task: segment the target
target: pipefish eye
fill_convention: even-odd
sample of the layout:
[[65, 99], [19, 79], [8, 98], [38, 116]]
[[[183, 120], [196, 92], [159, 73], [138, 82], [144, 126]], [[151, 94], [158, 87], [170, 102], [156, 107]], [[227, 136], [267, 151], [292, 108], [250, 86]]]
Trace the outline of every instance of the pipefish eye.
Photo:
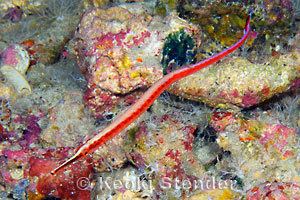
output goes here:
[[106, 121], [110, 121], [114, 118], [115, 114], [111, 112], [107, 113], [104, 117], [104, 118]]

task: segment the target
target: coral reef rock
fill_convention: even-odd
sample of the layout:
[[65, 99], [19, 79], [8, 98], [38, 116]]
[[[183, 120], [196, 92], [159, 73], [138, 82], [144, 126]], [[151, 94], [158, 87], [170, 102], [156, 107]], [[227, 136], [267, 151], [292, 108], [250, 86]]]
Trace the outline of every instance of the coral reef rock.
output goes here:
[[[151, 198], [152, 192], [153, 194], [152, 182], [145, 179], [145, 174], [132, 167], [123, 168], [107, 173], [96, 174], [98, 178], [94, 188], [92, 192], [92, 196], [95, 196], [95, 199], [108, 199], [117, 200], [126, 199], [139, 200]], [[108, 183], [106, 185], [102, 183]]]
[[[191, 123], [186, 124], [166, 114], [161, 116], [153, 116], [150, 124], [142, 121], [127, 131], [128, 139], [125, 148], [129, 156], [129, 158], [133, 164], [147, 173], [155, 176], [154, 185], [156, 195], [166, 195], [176, 197], [178, 193], [183, 193], [186, 189], [181, 187], [175, 188], [173, 186], [174, 180], [178, 180], [181, 183], [185, 181], [190, 182], [205, 175], [204, 167], [198, 163], [195, 153], [193, 149], [193, 144], [195, 136], [196, 126], [190, 122]], [[172, 186], [168, 188], [168, 184], [171, 184]], [[194, 188], [190, 187], [189, 189], [193, 190]]]
[[204, 191], [200, 192], [197, 194], [193, 195], [189, 198], [187, 199], [192, 200], [205, 200], [209, 199], [214, 200], [233, 200], [241, 198], [239, 197], [241, 196], [237, 193], [227, 188], [228, 189], [217, 189]]
[[123, 166], [128, 160], [126, 154], [123, 147], [125, 143], [125, 141], [126, 135], [122, 134], [115, 136], [114, 139], [109, 141], [103, 145], [98, 148], [93, 155], [94, 165], [94, 167], [97, 172], [110, 171], [113, 169], [117, 169]]
[[299, 158], [296, 157], [299, 153], [299, 149], [298, 147], [299, 141], [297, 134], [296, 129], [290, 128], [278, 123], [268, 123], [254, 119], [245, 119], [245, 117], [228, 112], [215, 112], [212, 117], [211, 124], [218, 132], [217, 142], [224, 150], [229, 151], [232, 158], [231, 167], [234, 167], [238, 169], [238, 175], [242, 180], [245, 189], [249, 189], [256, 185], [257, 185], [266, 181], [291, 182], [299, 180], [298, 168], [299, 164]]
[[244, 108], [246, 107], [250, 107], [270, 98], [276, 94], [281, 93], [289, 89], [292, 85], [294, 81], [300, 78], [300, 52], [296, 51], [276, 58], [272, 58], [262, 64], [255, 64], [250, 62], [246, 59], [239, 57], [228, 58], [222, 62], [218, 64], [202, 70], [183, 79], [173, 84], [169, 91], [177, 95], [190, 99], [204, 102], [211, 106], [223, 107], [225, 106], [229, 107], [233, 105]]
[[[54, 0], [9, 0], [0, 2], [0, 13], [7, 13], [5, 18], [1, 19], [0, 27], [1, 31], [0, 33], [1, 41], [4, 41], [7, 45], [13, 42], [21, 44], [29, 50], [31, 60], [31, 64], [35, 64], [37, 62], [48, 64], [55, 62], [59, 56], [66, 42], [70, 40], [80, 19], [80, 12], [82, 12], [82, 2], [79, 0], [70, 1]], [[24, 15], [20, 15], [21, 12]]]
[[294, 31], [293, 27], [295, 10], [300, 9], [295, 6], [293, 9], [293, 1], [289, 0], [280, 1], [270, 0], [246, 1], [225, 1], [219, 0], [205, 1], [183, 0], [178, 0], [177, 9], [180, 14], [180, 16], [201, 26], [208, 42], [211, 39], [217, 41], [222, 45], [229, 46], [236, 42], [236, 38], [242, 37], [245, 20], [248, 13], [253, 13], [251, 22], [251, 26], [254, 27], [255, 33], [255, 40], [251, 39], [246, 42], [251, 45], [253, 43], [252, 47], [255, 51], [256, 59], [260, 60], [263, 55], [270, 55], [277, 52], [283, 53], [285, 51], [285, 47], [289, 42], [289, 38], [293, 35]]
[[[126, 94], [139, 88], [144, 88], [149, 86], [162, 77], [161, 60], [161, 53], [165, 39], [170, 33], [182, 30], [196, 39], [196, 46], [200, 45], [200, 33], [199, 29], [176, 16], [174, 13], [164, 18], [150, 15], [153, 9], [149, 3], [141, 3], [139, 4], [124, 4], [120, 6], [107, 9], [94, 9], [84, 14], [78, 29], [75, 35], [77, 41], [78, 57], [78, 62], [80, 67], [88, 82], [88, 87], [87, 104], [91, 107], [94, 112], [97, 112], [97, 107], [109, 104], [116, 104], [116, 95]], [[100, 96], [107, 96], [105, 98]]]
[[256, 186], [247, 192], [247, 200], [266, 199], [266, 198], [270, 199], [274, 199], [278, 200], [285, 199], [295, 200], [300, 198], [300, 188], [298, 184], [294, 183], [282, 182], [284, 183], [278, 182], [273, 182], [271, 183], [267, 182]]
[[9, 65], [14, 67], [20, 73], [24, 75], [26, 72], [29, 66], [29, 56], [28, 52], [21, 46], [16, 44], [15, 45], [11, 45], [4, 50], [0, 55], [1, 60], [1, 65]]
[[68, 94], [54, 107], [49, 111], [49, 123], [47, 127], [43, 131], [41, 137], [42, 141], [48, 145], [51, 145], [57, 147], [75, 147], [78, 145], [79, 141], [83, 139], [83, 136], [87, 137], [93, 133], [94, 129], [92, 122], [93, 120], [85, 113], [84, 106], [82, 102], [82, 94], [78, 92], [75, 92]]

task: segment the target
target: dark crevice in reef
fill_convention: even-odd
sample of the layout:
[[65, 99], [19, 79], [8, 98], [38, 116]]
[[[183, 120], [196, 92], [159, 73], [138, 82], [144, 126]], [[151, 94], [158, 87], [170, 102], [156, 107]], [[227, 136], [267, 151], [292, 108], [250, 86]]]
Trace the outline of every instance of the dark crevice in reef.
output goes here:
[[62, 199], [52, 196], [48, 196], [42, 199], [43, 200], [60, 200]]
[[204, 130], [200, 132], [198, 131], [199, 129], [196, 130], [196, 135], [197, 138], [202, 138], [200, 139], [204, 141], [205, 142], [210, 142], [208, 143], [215, 142], [216, 142], [217, 136], [215, 129], [209, 125], [204, 129]]
[[242, 113], [245, 114], [254, 110], [255, 109], [259, 108], [263, 111], [265, 111], [269, 110], [273, 108], [275, 103], [278, 103], [285, 98], [289, 96], [292, 97], [297, 97], [295, 96], [300, 95], [300, 90], [298, 89], [294, 90], [291, 90], [284, 92], [280, 94], [278, 94], [263, 102], [262, 102], [259, 104], [246, 108], [242, 109]]
[[[201, 102], [190, 100], [179, 96], [173, 95], [175, 94], [170, 93], [167, 91], [166, 91], [162, 93], [160, 97], [162, 99], [166, 99], [167, 101], [164, 100], [164, 102], [168, 102], [168, 104], [175, 108], [179, 109], [189, 109], [189, 106], [186, 105], [190, 105], [198, 107], [204, 107], [211, 108], [211, 107]], [[184, 103], [185, 105], [185, 107], [181, 107]], [[191, 107], [190, 109], [192, 109]]]

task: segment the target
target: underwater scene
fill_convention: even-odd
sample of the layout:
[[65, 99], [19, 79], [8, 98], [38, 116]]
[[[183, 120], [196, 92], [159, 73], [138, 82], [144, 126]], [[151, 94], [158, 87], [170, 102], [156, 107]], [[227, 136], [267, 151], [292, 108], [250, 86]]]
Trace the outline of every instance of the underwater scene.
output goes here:
[[0, 0], [0, 200], [177, 200], [300, 200], [300, 0]]

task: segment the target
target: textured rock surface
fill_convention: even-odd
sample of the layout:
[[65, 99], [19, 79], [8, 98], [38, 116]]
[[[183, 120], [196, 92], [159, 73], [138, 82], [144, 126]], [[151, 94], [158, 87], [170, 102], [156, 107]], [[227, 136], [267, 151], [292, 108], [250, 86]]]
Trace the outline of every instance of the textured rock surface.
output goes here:
[[[94, 121], [85, 114], [84, 106], [82, 102], [82, 97], [81, 93], [74, 92], [67, 95], [54, 107], [49, 111], [49, 123], [47, 127], [43, 131], [41, 137], [42, 141], [51, 146], [60, 147], [77, 147], [80, 143], [80, 141], [84, 143], [84, 138], [86, 138], [94, 132], [94, 128], [91, 122]], [[60, 138], [59, 140], [56, 138]]]
[[[5, 83], [6, 84], [14, 87], [15, 94], [10, 97], [16, 96], [14, 97], [18, 96], [31, 93], [31, 88], [27, 80], [26, 79], [26, 73], [28, 69], [30, 63], [29, 56], [28, 52], [22, 46], [15, 44], [8, 46], [4, 51], [0, 53], [0, 67], [1, 77], [3, 76]], [[7, 96], [9, 94], [8, 90], [3, 88], [3, 96]]]
[[18, 45], [10, 45], [10, 46], [6, 48], [3, 52], [0, 53], [0, 62], [1, 66], [5, 65], [9, 65], [13, 67], [19, 72], [23, 75], [25, 75], [30, 63], [29, 62], [29, 55], [28, 53], [22, 46]]
[[[136, 89], [148, 87], [162, 77], [162, 70], [160, 66], [161, 58], [160, 52], [162, 49], [164, 40], [169, 33], [183, 29], [189, 34], [197, 39], [197, 47], [200, 43], [199, 38], [199, 31], [196, 27], [191, 25], [174, 15], [163, 18], [156, 16], [151, 16], [151, 4], [124, 4], [124, 5], [107, 9], [93, 9], [84, 15], [79, 26], [79, 29], [75, 36], [77, 38], [78, 62], [81, 69], [87, 78], [88, 84], [87, 104], [95, 111], [97, 111], [97, 106], [104, 106], [109, 103], [100, 104], [112, 98], [112, 104], [116, 104], [114, 95], [119, 94], [126, 94]], [[102, 98], [104, 92], [107, 98]]]
[[94, 165], [96, 172], [112, 171], [112, 170], [121, 168], [121, 167], [128, 162], [128, 157], [126, 153], [127, 153], [124, 149], [125, 140], [126, 136], [125, 134], [120, 134], [114, 138], [114, 140], [109, 141], [105, 144], [98, 148], [93, 155]]
[[[28, 51], [30, 66], [25, 75], [32, 88], [32, 94], [11, 99], [13, 89], [5, 85], [6, 79], [0, 76], [0, 199], [28, 199], [32, 200], [61, 199], [204, 199], [244, 199], [255, 200], [264, 198], [285, 199], [299, 198], [299, 144], [299, 134], [300, 117], [299, 74], [299, 33], [293, 38], [287, 36], [296, 29], [289, 26], [289, 1], [258, 0], [251, 24], [255, 31], [242, 49], [219, 64], [196, 75], [181, 86], [192, 89], [185, 93], [209, 104], [232, 104], [243, 107], [251, 106], [291, 87], [290, 91], [253, 108], [238, 110], [234, 113], [220, 110], [164, 92], [144, 114], [126, 130], [104, 144], [95, 152], [67, 166], [53, 176], [48, 173], [75, 153], [76, 149], [97, 131], [103, 130], [119, 112], [136, 101], [149, 86], [162, 76], [163, 52], [166, 46], [175, 46], [175, 51], [167, 49], [171, 56], [167, 56], [166, 63], [182, 65], [174, 59], [174, 52], [181, 54], [182, 41], [186, 40], [191, 57], [179, 59], [193, 61], [197, 50], [197, 59], [201, 60], [233, 43], [241, 36], [244, 24], [246, 6], [239, 6], [251, 1], [183, 1], [188, 3], [179, 6], [197, 6], [195, 15], [206, 27], [201, 26], [201, 47], [199, 30], [169, 11], [176, 11], [179, 0], [167, 0], [122, 4], [115, 3], [133, 0], [0, 0], [0, 48], [1, 52], [11, 44], [18, 44]], [[119, 181], [139, 181], [146, 188], [131, 188], [124, 185], [120, 187]], [[93, 114], [106, 112], [104, 117], [94, 120], [84, 105], [84, 101], [93, 110]], [[199, 78], [198, 85], [205, 89], [203, 98], [192, 88]], [[75, 28], [85, 8], [89, 8], [74, 38]], [[8, 62], [22, 59], [9, 51], [4, 57]], [[198, 188], [193, 185], [195, 181], [203, 181], [207, 186], [201, 187], [201, 182], [196, 183]], [[81, 73], [75, 59], [76, 55], [85, 78]], [[196, 46], [192, 45], [192, 40], [185, 33], [194, 37]], [[67, 47], [62, 50], [67, 39], [71, 39]], [[180, 67], [172, 65], [167, 70]], [[103, 9], [90, 7], [101, 5]], [[100, 178], [108, 178], [105, 184]], [[23, 63], [28, 64], [28, 56]], [[198, 9], [203, 6], [209, 9]], [[292, 52], [296, 55], [293, 59]]]
[[285, 199], [296, 200], [300, 198], [300, 189], [299, 185], [295, 183], [281, 182], [267, 182], [256, 186], [247, 192], [247, 200], [265, 199], [265, 198], [278, 200]]
[[[8, 45], [13, 41], [15, 43], [25, 44], [24, 46], [28, 48], [31, 58], [32, 64], [39, 62], [46, 64], [53, 63], [59, 56], [65, 44], [72, 36], [80, 19], [79, 13], [82, 12], [81, 5], [82, 7], [82, 2], [78, 0], [72, 1], [50, 0], [52, 1], [42, 0], [8, 0], [10, 1], [0, 2], [0, 10], [6, 13], [8, 9], [14, 9], [19, 8], [23, 13], [22, 18], [15, 22], [9, 19], [0, 19], [0, 25], [1, 33], [0, 31], [1, 40]], [[33, 42], [28, 46], [28, 40]]]
[[203, 191], [198, 193], [198, 194], [193, 195], [189, 198], [187, 199], [192, 200], [205, 200], [209, 199], [214, 200], [233, 200], [241, 198], [239, 197], [241, 196], [237, 193], [229, 189], [215, 189], [213, 190]]
[[14, 91], [14, 90], [12, 86], [8, 86], [4, 83], [1, 81], [0, 84], [0, 97], [4, 99], [7, 99], [11, 97], [12, 95], [13, 97]]
[[[136, 169], [132, 167], [126, 167], [128, 168], [123, 168], [106, 173], [101, 173], [102, 180], [98, 179], [95, 185], [94, 189], [92, 193], [95, 199], [112, 199], [114, 200], [125, 199], [139, 200], [151, 198], [153, 194], [152, 182], [147, 180], [146, 179], [145, 174]], [[107, 181], [109, 184], [114, 182], [114, 181], [118, 182], [118, 186], [109, 188], [107, 187], [103, 187], [103, 181]]]
[[211, 106], [217, 106], [221, 107], [233, 105], [244, 108], [252, 106], [272, 97], [274, 95], [288, 90], [295, 80], [300, 78], [300, 51], [296, 51], [276, 58], [271, 58], [263, 64], [255, 64], [250, 62], [246, 59], [238, 57], [228, 58], [218, 64], [202, 70], [173, 84], [169, 91], [177, 95], [190, 99], [204, 102]]
[[29, 172], [29, 176], [34, 180], [31, 182], [36, 184], [36, 191], [28, 189], [35, 195], [32, 196], [38, 197], [38, 195], [47, 196], [53, 196], [58, 197], [64, 199], [75, 199], [90, 200], [90, 189], [88, 184], [85, 189], [80, 189], [82, 183], [78, 181], [83, 180], [90, 181], [93, 174], [93, 169], [90, 160], [87, 158], [84, 159], [72, 164], [66, 171], [62, 171], [55, 175], [51, 175], [50, 172], [52, 169], [58, 166], [59, 161], [68, 155], [68, 148], [55, 151], [48, 150], [44, 152], [37, 156], [31, 156], [29, 160], [30, 167]]
[[[129, 145], [134, 148], [132, 154], [134, 164], [135, 163], [138, 165], [145, 166], [149, 164], [158, 162], [163, 169], [163, 163], [167, 164], [168, 162], [164, 161], [164, 159], [173, 159], [181, 162], [182, 161], [187, 163], [180, 163], [179, 165], [183, 164], [188, 168], [192, 168], [193, 163], [196, 164], [193, 155], [192, 151], [193, 149], [194, 133], [196, 129], [195, 125], [191, 124], [185, 124], [175, 119], [168, 115], [166, 115], [159, 117], [153, 117], [152, 122], [157, 127], [147, 126], [145, 122], [141, 122], [138, 126], [128, 131], [129, 139], [136, 145]], [[191, 157], [184, 161], [185, 160], [178, 157]], [[197, 171], [195, 166], [193, 170]], [[160, 170], [158, 171], [162, 172], [165, 170]]]
[[[187, 192], [181, 185], [177, 188], [173, 188], [173, 183], [176, 179], [181, 182], [185, 180], [187, 181], [191, 181], [200, 177], [205, 177], [204, 167], [199, 164], [194, 151], [193, 150], [193, 143], [195, 136], [195, 132], [196, 128], [194, 124], [190, 123], [184, 123], [168, 115], [161, 116], [152, 116], [151, 123], [150, 125], [143, 121], [138, 124], [139, 125], [127, 131], [128, 139], [125, 148], [126, 152], [129, 154], [129, 158], [133, 164], [147, 173], [155, 176], [153, 182], [154, 192], [161, 197], [167, 195], [169, 198], [172, 197], [176, 198], [180, 194]], [[171, 184], [171, 188], [166, 189], [163, 180]], [[191, 186], [191, 190], [196, 189]]]
[[281, 124], [271, 124], [253, 119], [249, 119], [247, 120], [240, 116], [227, 112], [216, 112], [212, 117], [212, 125], [218, 132], [217, 142], [223, 149], [231, 152], [232, 160], [231, 166], [236, 166], [239, 170], [238, 176], [242, 178], [245, 189], [248, 189], [265, 181], [291, 182], [300, 180], [297, 172], [299, 165], [299, 158], [296, 157], [299, 153], [297, 133], [295, 129], [287, 127]]
[[[252, 60], [260, 61], [262, 57], [285, 52], [290, 39], [293, 36], [295, 29], [292, 28], [294, 21], [294, 11], [300, 9], [293, 7], [293, 3], [298, 1], [286, 0], [282, 1], [270, 0], [246, 1], [227, 1], [219, 0], [205, 1], [183, 0], [178, 0], [178, 5], [177, 9], [181, 17], [185, 18], [201, 26], [206, 37], [203, 41], [207, 41], [205, 49], [209, 50], [212, 48], [216, 41], [226, 46], [232, 45], [236, 40], [239, 37], [243, 34], [242, 30], [244, 26], [244, 20], [248, 13], [253, 13], [251, 22], [254, 32], [254, 38], [249, 38], [247, 43], [251, 46], [252, 51], [247, 56], [251, 57]], [[250, 55], [254, 53], [254, 57]]]

